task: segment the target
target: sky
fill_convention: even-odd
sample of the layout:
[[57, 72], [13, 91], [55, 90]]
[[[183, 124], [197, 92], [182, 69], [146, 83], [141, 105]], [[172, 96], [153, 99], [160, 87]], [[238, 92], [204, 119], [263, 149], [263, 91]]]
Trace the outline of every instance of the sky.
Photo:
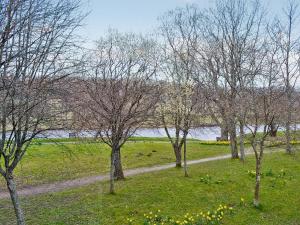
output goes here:
[[[182, 7], [189, 3], [196, 3], [202, 8], [212, 7], [214, 4], [214, 0], [83, 0], [83, 8], [90, 12], [83, 22], [84, 26], [79, 31], [80, 35], [85, 39], [85, 45], [92, 46], [94, 41], [98, 39], [107, 32], [109, 28], [117, 29], [122, 32], [130, 32], [141, 33], [143, 34], [152, 32], [154, 28], [158, 26], [158, 22], [157, 18], [164, 13], [177, 7]], [[269, 16], [272, 16], [279, 12], [289, 0], [262, 0], [262, 2], [269, 10]]]

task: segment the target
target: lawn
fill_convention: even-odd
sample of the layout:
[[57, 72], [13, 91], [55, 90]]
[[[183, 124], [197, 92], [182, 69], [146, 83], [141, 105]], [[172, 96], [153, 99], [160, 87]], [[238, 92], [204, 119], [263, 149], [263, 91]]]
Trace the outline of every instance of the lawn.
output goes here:
[[[190, 178], [183, 177], [183, 172], [179, 169], [173, 169], [131, 177], [123, 181], [117, 182], [117, 195], [107, 195], [108, 183], [98, 183], [84, 187], [68, 190], [58, 193], [48, 194], [31, 197], [22, 198], [22, 204], [25, 209], [27, 224], [77, 224], [126, 225], [126, 218], [133, 218], [133, 224], [143, 224], [143, 214], [160, 209], [163, 213], [179, 219], [186, 213], [198, 213], [202, 211], [215, 210], [221, 203], [233, 207], [233, 213], [224, 215], [223, 224], [270, 225], [293, 225], [300, 224], [300, 197], [299, 193], [300, 179], [300, 160], [298, 153], [294, 156], [289, 156], [282, 152], [266, 154], [263, 163], [263, 171], [261, 195], [262, 207], [259, 209], [252, 207], [252, 203], [254, 179], [248, 171], [254, 169], [254, 158], [249, 156], [244, 164], [237, 160], [224, 160], [194, 165], [189, 168]], [[1, 224], [13, 225], [14, 217], [12, 208], [9, 200], [2, 200], [0, 204], [0, 212]], [[241, 198], [245, 198], [245, 202], [241, 204]]]
[[[16, 169], [16, 176], [18, 187], [35, 185], [76, 178], [101, 174], [105, 173], [109, 171], [109, 167], [110, 151], [108, 147], [102, 143], [91, 141], [80, 141], [73, 139], [68, 144], [67, 139], [59, 139], [54, 142], [45, 142], [45, 140], [36, 140], [31, 146], [23, 159]], [[175, 157], [170, 143], [164, 138], [134, 138], [124, 145], [122, 149], [122, 162], [124, 169], [168, 163], [174, 161]], [[229, 146], [225, 144], [207, 143], [194, 140], [189, 140], [188, 145], [188, 159], [195, 159], [224, 154], [229, 153]], [[0, 178], [0, 189], [5, 188], [4, 179]]]
[[[280, 142], [285, 143], [285, 132], [283, 131], [278, 131], [276, 137], [272, 137], [268, 136], [267, 138], [267, 142]], [[291, 137], [292, 143], [295, 142], [299, 143], [300, 139], [300, 130], [296, 130], [298, 131], [291, 131]], [[245, 139], [250, 142], [251, 134], [245, 134]], [[262, 133], [260, 132], [259, 131], [257, 135], [258, 137], [262, 136]]]

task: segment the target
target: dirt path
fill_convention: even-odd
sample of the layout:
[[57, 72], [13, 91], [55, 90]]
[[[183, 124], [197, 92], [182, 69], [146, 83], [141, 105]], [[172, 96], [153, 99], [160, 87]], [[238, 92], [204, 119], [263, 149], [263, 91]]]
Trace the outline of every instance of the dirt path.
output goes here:
[[[66, 189], [78, 187], [95, 183], [96, 182], [105, 181], [109, 180], [109, 175], [101, 175], [97, 176], [93, 176], [81, 178], [49, 184], [46, 184], [32, 187], [24, 188], [18, 191], [19, 196], [29, 196], [47, 193], [58, 192]], [[129, 169], [124, 171], [125, 176], [127, 177], [136, 175], [146, 173], [165, 170], [167, 169], [174, 168], [175, 164], [173, 162], [168, 164], [161, 165], [149, 167], [142, 167], [134, 169]], [[220, 160], [232, 158], [230, 154], [225, 155], [217, 156], [214, 157], [204, 158], [196, 160], [190, 160], [186, 163], [189, 165], [198, 164], [207, 162]], [[0, 192], [0, 199], [8, 198], [10, 197], [8, 192]], [[248, 150], [245, 155], [254, 154]]]

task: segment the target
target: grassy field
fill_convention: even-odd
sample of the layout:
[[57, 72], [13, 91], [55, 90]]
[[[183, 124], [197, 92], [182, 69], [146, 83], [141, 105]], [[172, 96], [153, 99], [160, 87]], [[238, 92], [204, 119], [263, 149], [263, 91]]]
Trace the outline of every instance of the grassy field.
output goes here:
[[[133, 218], [133, 224], [143, 224], [143, 214], [160, 209], [163, 213], [181, 219], [185, 213], [197, 213], [201, 211], [214, 210], [221, 204], [225, 204], [234, 208], [232, 214], [224, 215], [223, 224], [270, 225], [300, 225], [300, 197], [299, 193], [300, 179], [300, 159], [298, 155], [290, 156], [283, 153], [273, 153], [265, 155], [263, 163], [263, 171], [261, 195], [262, 207], [259, 209], [252, 207], [252, 203], [254, 179], [248, 171], [254, 169], [254, 160], [250, 155], [244, 165], [237, 160], [224, 160], [196, 165], [189, 167], [190, 177], [184, 179], [182, 170], [174, 169], [136, 176], [117, 183], [117, 195], [107, 195], [108, 183], [101, 183], [56, 193], [23, 198], [22, 203], [25, 209], [27, 224], [68, 224], [126, 225], [126, 218]], [[4, 225], [14, 224], [14, 216], [9, 200], [1, 200], [0, 205], [0, 223]], [[242, 197], [245, 201], [241, 202]]]
[[[273, 142], [278, 141], [276, 142], [282, 141], [280, 142], [285, 142], [286, 138], [285, 140], [285, 132], [283, 131], [278, 131], [276, 137], [267, 137], [267, 141]], [[294, 141], [300, 141], [300, 130], [296, 130], [298, 131], [292, 131], [291, 134], [291, 140]], [[248, 142], [250, 140], [251, 136], [251, 134], [245, 134], [245, 138]], [[262, 133], [260, 132], [257, 133], [258, 137], [262, 135]]]
[[[18, 187], [35, 185], [76, 178], [101, 174], [109, 171], [109, 167], [110, 151], [108, 147], [102, 143], [91, 141], [79, 141], [75, 139], [71, 139], [72, 142], [65, 142], [69, 139], [59, 139], [54, 142], [46, 142], [42, 139], [36, 141], [31, 146], [23, 159], [16, 169], [16, 176]], [[175, 157], [170, 143], [164, 138], [134, 138], [124, 145], [122, 152], [122, 162], [124, 169], [168, 163], [173, 162]], [[189, 140], [188, 145], [188, 159], [195, 159], [224, 154], [229, 152], [229, 146], [221, 143], [217, 145], [213, 142], [202, 142], [193, 140]], [[5, 188], [4, 181], [1, 177], [0, 182], [0, 189]]]

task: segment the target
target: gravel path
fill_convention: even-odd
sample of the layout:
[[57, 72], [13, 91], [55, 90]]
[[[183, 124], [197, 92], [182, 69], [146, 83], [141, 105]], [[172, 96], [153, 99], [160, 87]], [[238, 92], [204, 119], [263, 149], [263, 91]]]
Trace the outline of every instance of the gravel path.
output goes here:
[[[95, 183], [96, 182], [105, 181], [109, 180], [109, 175], [105, 175], [93, 176], [64, 181], [55, 183], [36, 186], [24, 188], [18, 191], [19, 196], [29, 196], [41, 194], [48, 193], [58, 192], [66, 189], [79, 187]], [[142, 167], [134, 169], [129, 169], [124, 171], [124, 175], [127, 177], [145, 173], [148, 173], [156, 171], [160, 171], [172, 168], [176, 165], [173, 163], [161, 165], [149, 167]], [[191, 160], [187, 161], [188, 165], [198, 164], [207, 162], [220, 160], [227, 159], [231, 158], [231, 154], [223, 155], [195, 160]], [[10, 197], [8, 192], [0, 192], [0, 199], [4, 199]], [[253, 154], [253, 152], [247, 151], [245, 155]]]

